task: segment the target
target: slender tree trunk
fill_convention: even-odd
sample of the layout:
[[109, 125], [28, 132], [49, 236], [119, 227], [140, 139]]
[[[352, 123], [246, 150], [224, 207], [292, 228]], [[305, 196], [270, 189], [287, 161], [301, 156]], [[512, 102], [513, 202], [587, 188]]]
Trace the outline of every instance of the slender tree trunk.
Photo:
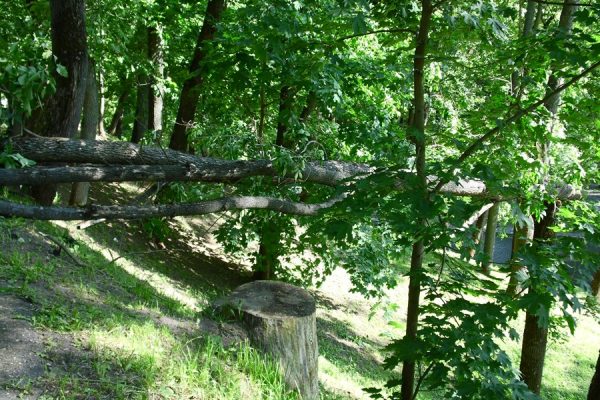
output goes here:
[[[529, 311], [526, 315], [526, 324], [523, 339], [520, 370], [524, 381], [532, 392], [539, 395], [540, 391], [547, 343], [548, 327], [541, 324], [538, 316]], [[534, 240], [545, 240], [551, 237], [552, 233], [549, 228], [553, 224], [557, 207], [556, 203], [547, 204], [545, 216], [534, 226]], [[571, 32], [573, 21], [573, 16], [576, 9], [577, 0], [565, 0], [560, 17], [559, 28], [562, 34], [567, 35]], [[560, 94], [555, 94], [547, 99], [544, 105], [553, 118], [557, 113], [560, 102]], [[553, 67], [547, 84], [547, 93], [551, 93], [562, 84], [561, 80], [555, 76]], [[541, 153], [540, 157], [543, 163], [548, 163], [548, 155], [550, 139], [540, 142]], [[535, 287], [530, 287], [530, 291], [535, 291]], [[552, 136], [552, 130], [547, 134]]]
[[288, 120], [292, 111], [292, 106], [294, 94], [289, 86], [283, 85], [280, 90], [279, 103], [279, 107], [277, 127], [276, 134], [276, 146], [289, 147], [289, 143], [285, 143], [285, 133], [289, 130], [289, 125]]
[[127, 81], [124, 85], [123, 89], [117, 101], [117, 104], [108, 129], [108, 134], [116, 136], [121, 138], [122, 130], [122, 122], [126, 101], [129, 95], [131, 88], [131, 83]]
[[99, 105], [98, 103], [99, 111], [99, 118], [98, 133], [100, 137], [105, 138], [106, 136], [106, 131], [104, 122], [105, 110], [105, 105], [106, 101], [105, 97], [104, 76], [101, 69], [98, 72], [98, 85]]
[[164, 62], [161, 39], [159, 30], [155, 27], [148, 27], [148, 57], [152, 64], [153, 68], [153, 73], [150, 78], [149, 83], [150, 83], [148, 101], [148, 128], [152, 133], [155, 139], [159, 141], [162, 131], [162, 115], [163, 109], [164, 87], [162, 80], [164, 75]]
[[188, 129], [193, 126], [203, 78], [202, 69], [202, 62], [206, 56], [206, 44], [214, 39], [216, 31], [216, 23], [218, 23], [226, 6], [226, 0], [209, 0], [206, 10], [203, 25], [197, 40], [192, 60], [189, 67], [189, 76], [184, 82], [181, 93], [179, 107], [169, 146], [172, 149], [182, 151], [188, 151]]
[[539, 325], [539, 320], [537, 316], [528, 312], [526, 315], [526, 319], [522, 345], [520, 369], [522, 378], [532, 392], [539, 395], [541, 390], [541, 386], [544, 362], [546, 350], [548, 330], [547, 327]]
[[511, 272], [507, 289], [507, 294], [515, 296], [518, 288], [517, 274], [523, 267], [516, 262], [516, 256], [526, 243], [533, 239], [533, 219], [528, 216], [528, 222], [521, 226], [515, 224], [514, 228], [512, 241], [511, 258], [510, 262]]
[[[276, 221], [269, 220], [264, 223], [259, 235], [259, 249], [255, 267], [254, 278], [263, 280], [265, 279], [269, 280], [273, 278], [274, 271], [278, 264], [279, 248], [281, 237], [281, 230]], [[285, 136], [289, 128], [287, 120], [292, 110], [293, 95], [289, 86], [283, 85], [280, 90], [278, 119], [275, 144], [276, 146], [287, 147], [289, 144]]]
[[[526, 311], [526, 322], [523, 337], [520, 368], [522, 378], [532, 392], [539, 395], [541, 390], [542, 377], [547, 343], [548, 327], [542, 324], [539, 316], [530, 311]], [[534, 226], [534, 241], [544, 241], [550, 239], [553, 235], [550, 227], [554, 224], [557, 207], [555, 202], [547, 204], [544, 217]], [[535, 287], [530, 287], [529, 291], [535, 291]]]
[[591, 286], [592, 292], [592, 293], [600, 302], [600, 269], [598, 269], [594, 275]]
[[489, 210], [480, 216], [477, 220], [475, 224], [475, 229], [473, 233], [472, 239], [474, 243], [474, 246], [469, 252], [470, 259], [474, 257], [477, 251], [480, 246], [480, 242], [484, 231], [484, 227], [487, 223], [487, 219]]
[[[416, 45], [414, 57], [414, 83], [413, 87], [414, 95], [414, 117], [412, 139], [415, 145], [416, 165], [416, 170], [419, 186], [417, 190], [419, 195], [425, 203], [429, 202], [427, 187], [425, 124], [425, 79], [424, 72], [425, 68], [426, 50], [433, 10], [432, 0], [421, 0], [422, 8], [418, 33], [416, 39]], [[408, 298], [406, 328], [406, 337], [411, 340], [416, 340], [417, 336], [423, 259], [424, 255], [424, 239], [420, 236], [413, 245], [412, 249]], [[414, 395], [415, 369], [415, 361], [404, 361], [402, 371], [401, 400], [412, 400]], [[419, 220], [417, 226], [425, 226], [425, 220]]]
[[[99, 114], [98, 91], [94, 65], [91, 59], [88, 65], [88, 75], [83, 107], [83, 116], [81, 126], [81, 140], [94, 140], [99, 129], [100, 118]], [[90, 186], [90, 182], [77, 182], [72, 185], [72, 188], [69, 203], [71, 205], [83, 206], [87, 204], [89, 190]]]
[[485, 233], [484, 250], [484, 260], [482, 266], [482, 272], [486, 274], [490, 274], [490, 269], [493, 263], [493, 258], [496, 239], [496, 232], [498, 216], [499, 206], [498, 202], [492, 206], [488, 212], [487, 224]]
[[[84, 94], [88, 60], [87, 51], [87, 40], [85, 28], [85, 5], [84, 0], [50, 0], [52, 51], [57, 63], [65, 67], [67, 72], [67, 76], [62, 76], [55, 72], [53, 77], [56, 81], [56, 91], [46, 102], [42, 116], [38, 119], [38, 123], [34, 122], [35, 132], [43, 136], [51, 136], [74, 137], [80, 120]], [[32, 187], [32, 195], [40, 204], [49, 205], [53, 202], [56, 192], [56, 185], [50, 184]]]
[[592, 378], [588, 393], [587, 400], [596, 400], [600, 399], [600, 354], [599, 356], [596, 365], [594, 374]]
[[146, 75], [142, 75], [138, 77], [137, 86], [136, 112], [131, 138], [131, 143], [139, 143], [143, 138], [148, 129], [148, 101], [149, 87]]

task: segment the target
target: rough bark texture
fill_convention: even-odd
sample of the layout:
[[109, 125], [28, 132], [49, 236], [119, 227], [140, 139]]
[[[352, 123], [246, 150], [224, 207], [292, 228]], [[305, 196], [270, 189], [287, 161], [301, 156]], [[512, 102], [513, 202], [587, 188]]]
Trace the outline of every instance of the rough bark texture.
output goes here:
[[592, 293], [600, 302], [600, 269], [598, 269], [594, 275], [591, 286], [592, 292]]
[[140, 143], [145, 134], [148, 130], [148, 108], [149, 90], [148, 77], [144, 74], [139, 74], [137, 81], [137, 90], [136, 107], [135, 118], [131, 138], [131, 143]]
[[[172, 150], [149, 146], [138, 146], [134, 144], [122, 142], [96, 141], [85, 142], [78, 140], [50, 139], [34, 137], [18, 137], [9, 139], [13, 149], [28, 158], [40, 162], [91, 163], [109, 165], [120, 165], [123, 171], [127, 170], [126, 166], [141, 165], [173, 165], [184, 166], [195, 173], [213, 175], [212, 181], [239, 179], [252, 176], [280, 176], [270, 160], [248, 160], [232, 161], [196, 156]], [[321, 162], [308, 162], [303, 172], [302, 181], [334, 186], [343, 184], [345, 180], [368, 175], [373, 172], [373, 168], [367, 165], [335, 161], [325, 161]], [[7, 177], [11, 175], [11, 171], [0, 171], [0, 175]], [[30, 173], [25, 169], [15, 173], [25, 175]], [[477, 191], [482, 189], [477, 181]], [[106, 172], [112, 167], [106, 167]], [[470, 193], [470, 188], [464, 188]], [[41, 169], [28, 169], [34, 171]], [[98, 167], [98, 172], [103, 168]], [[63, 168], [63, 173], [68, 170]]]
[[[536, 394], [540, 395], [546, 349], [547, 345], [548, 326], [542, 326], [541, 322], [538, 316], [531, 311], [526, 311], [526, 322], [523, 337], [521, 356], [520, 370], [523, 380], [531, 391]], [[544, 217], [534, 226], [534, 240], [543, 241], [553, 237], [553, 232], [549, 229], [554, 223], [557, 208], [555, 203], [547, 204]], [[534, 286], [529, 288], [530, 291], [535, 290]]]
[[187, 151], [188, 147], [188, 129], [193, 125], [203, 77], [202, 72], [202, 63], [207, 54], [206, 44], [214, 39], [216, 31], [216, 25], [220, 19], [226, 6], [225, 0], [209, 0], [206, 10], [203, 25], [197, 40], [192, 60], [189, 67], [189, 76], [183, 84], [178, 111], [169, 146], [172, 149], [183, 151]]
[[162, 131], [162, 115], [163, 109], [164, 87], [162, 80], [164, 76], [164, 60], [161, 39], [159, 30], [155, 27], [148, 27], [148, 57], [153, 67], [153, 72], [149, 79], [148, 102], [148, 130], [152, 132], [155, 138], [159, 138]]
[[[61, 183], [83, 181], [128, 181], [143, 180], [229, 182], [253, 176], [281, 176], [270, 160], [226, 160], [196, 156], [168, 149], [150, 146], [140, 146], [125, 142], [68, 140], [56, 138], [24, 137], [9, 138], [9, 143], [16, 152], [39, 163], [75, 163], [102, 164], [98, 165], [71, 167], [33, 167], [22, 169], [0, 169], [0, 185], [33, 184], [43, 182]], [[343, 185], [347, 180], [364, 178], [376, 171], [369, 165], [339, 161], [316, 161], [306, 163], [300, 182], [307, 182], [333, 186]], [[476, 180], [462, 180], [443, 185], [441, 193], [449, 195], [479, 197], [495, 197], [488, 192], [484, 183]], [[561, 199], [580, 199], [581, 193], [571, 187], [565, 187], [558, 190], [557, 197]], [[401, 191], [406, 189], [402, 179], [398, 179], [395, 184], [395, 189]], [[427, 179], [431, 183], [437, 180], [431, 176]]]
[[539, 320], [537, 316], [528, 312], [526, 316], [525, 328], [523, 336], [520, 369], [522, 378], [532, 392], [539, 395], [541, 390], [541, 385], [545, 355], [546, 351], [548, 330], [547, 327], [539, 326]]
[[118, 137], [120, 137], [123, 130], [119, 130], [119, 127], [122, 122], [126, 102], [130, 92], [131, 88], [131, 82], [125, 82], [123, 89], [117, 101], [117, 104], [110, 123], [107, 133]]
[[315, 301], [309, 293], [303, 289], [282, 282], [270, 281], [255, 281], [243, 285], [234, 290], [228, 297], [218, 303], [219, 308], [226, 307], [241, 314], [243, 323], [248, 332], [251, 343], [273, 357], [279, 365], [287, 385], [293, 390], [297, 390], [304, 400], [319, 400], [318, 371], [318, 354]]
[[310, 204], [292, 202], [276, 198], [255, 196], [248, 196], [244, 197], [228, 197], [195, 203], [187, 203], [141, 206], [103, 206], [91, 205], [80, 208], [43, 206], [24, 205], [6, 201], [0, 201], [0, 216], [7, 217], [21, 217], [29, 219], [46, 220], [77, 220], [108, 219], [140, 219], [152, 217], [166, 217], [200, 215], [232, 210], [251, 209], [265, 209], [293, 215], [315, 216], [342, 200], [342, 196], [334, 197], [322, 203]]
[[[81, 126], [81, 140], [94, 140], [100, 128], [100, 119], [98, 97], [98, 88], [96, 78], [96, 72], [94, 67], [94, 63], [90, 59], [88, 70], [87, 84], [86, 89], [83, 107], [83, 114]], [[89, 182], [75, 182], [72, 187], [69, 203], [71, 205], [83, 206], [87, 203], [90, 184]]]
[[[414, 57], [414, 84], [413, 88], [414, 102], [414, 122], [411, 128], [413, 132], [411, 138], [415, 145], [417, 179], [420, 185], [420, 196], [425, 203], [429, 202], [429, 197], [427, 185], [425, 119], [425, 76], [424, 71], [425, 67], [426, 51], [431, 20], [433, 12], [433, 6], [431, 0], [421, 0], [422, 8], [418, 33], [416, 39], [416, 45]], [[424, 255], [424, 240], [420, 237], [413, 245], [412, 249], [406, 323], [406, 337], [411, 340], [416, 340], [418, 327], [422, 267]], [[403, 361], [401, 388], [401, 400], [412, 400], [414, 395], [415, 371], [415, 361]], [[418, 225], [425, 226], [425, 221], [421, 220]]]
[[[532, 392], [539, 395], [541, 387], [545, 356], [547, 344], [548, 326], [541, 326], [539, 317], [528, 310], [526, 317], [526, 324], [523, 336], [523, 341], [520, 370], [524, 381]], [[544, 216], [534, 227], [534, 240], [543, 241], [553, 236], [550, 226], [554, 224], [557, 207], [557, 203], [547, 203]], [[561, 95], [555, 90], [562, 85], [561, 80], [554, 75], [555, 66], [553, 64], [548, 82], [547, 93], [544, 105], [550, 114], [554, 117], [558, 111]], [[558, 36], [565, 36], [570, 34], [573, 22], [573, 16], [576, 9], [577, 0], [565, 0], [561, 13], [558, 29]], [[550, 137], [540, 143], [540, 158], [544, 164], [549, 163], [548, 154], [551, 141], [552, 129], [547, 133]], [[529, 291], [535, 291], [535, 287], [530, 287]]]
[[495, 203], [488, 212], [487, 225], [486, 224], [484, 247], [484, 260], [482, 266], [482, 272], [486, 274], [490, 274], [490, 269], [492, 264], [496, 238], [496, 232], [498, 216], [499, 207], [499, 203]]
[[[56, 81], [56, 91], [45, 103], [42, 116], [38, 116], [32, 127], [35, 132], [43, 136], [52, 136], [75, 137], [80, 120], [83, 102], [88, 59], [87, 52], [87, 40], [85, 28], [85, 7], [84, 0], [50, 0], [52, 51], [57, 63], [66, 68], [67, 76], [65, 77], [55, 72], [53, 77]], [[40, 204], [52, 204], [56, 191], [56, 186], [51, 184], [32, 187], [32, 194]]]
[[587, 400], [600, 400], [600, 354], [599, 356], [596, 365], [594, 374], [592, 378], [588, 393]]
[[512, 239], [511, 258], [510, 262], [511, 272], [507, 289], [507, 294], [515, 296], [518, 288], [517, 274], [523, 267], [516, 261], [516, 256], [526, 243], [533, 240], [533, 219], [529, 216], [527, 223], [520, 225], [515, 225]]
[[469, 254], [472, 259], [476, 255], [477, 250], [480, 246], [480, 242], [484, 232], [484, 227], [487, 223], [488, 211], [490, 210], [486, 210], [483, 214], [478, 217], [475, 224], [475, 229], [473, 233], [472, 239], [474, 243], [474, 247], [470, 250]]

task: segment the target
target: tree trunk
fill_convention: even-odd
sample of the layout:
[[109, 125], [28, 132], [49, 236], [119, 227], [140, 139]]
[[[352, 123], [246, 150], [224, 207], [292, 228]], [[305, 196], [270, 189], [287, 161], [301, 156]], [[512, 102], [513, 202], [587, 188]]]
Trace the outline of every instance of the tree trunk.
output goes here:
[[303, 289], [282, 282], [266, 281], [255, 281], [243, 285], [234, 290], [227, 298], [217, 302], [217, 308], [223, 312], [227, 311], [239, 314], [252, 344], [274, 358], [278, 365], [288, 387], [298, 392], [303, 400], [319, 400], [318, 369], [318, 352], [315, 302], [311, 295]]
[[122, 133], [122, 122], [126, 101], [129, 95], [131, 88], [131, 84], [128, 80], [124, 86], [122, 91], [117, 101], [117, 104], [108, 129], [108, 134], [118, 137], [121, 137]]
[[254, 209], [270, 210], [292, 215], [317, 216], [343, 199], [339, 197], [334, 197], [322, 203], [309, 204], [289, 201], [271, 197], [257, 196], [246, 196], [244, 197], [227, 197], [195, 203], [161, 204], [148, 206], [112, 205], [107, 206], [97, 205], [91, 205], [81, 208], [24, 205], [7, 201], [0, 200], [0, 216], [7, 217], [21, 217], [29, 219], [48, 220], [82, 220], [105, 219], [140, 219], [152, 217], [165, 217], [203, 215], [233, 210]]
[[[278, 257], [280, 253], [279, 249], [281, 237], [281, 229], [277, 222], [270, 219], [264, 222], [262, 228], [259, 232], [259, 250], [257, 255], [253, 277], [254, 279], [265, 280], [273, 279], [275, 270], [279, 263]], [[288, 130], [288, 120], [292, 109], [293, 95], [289, 86], [283, 85], [280, 90], [278, 120], [276, 134], [275, 146], [287, 147], [286, 139], [285, 135]]]
[[515, 224], [513, 232], [511, 255], [510, 265], [511, 269], [511, 272], [507, 289], [507, 294], [514, 296], [516, 295], [518, 287], [517, 274], [523, 267], [517, 263], [516, 258], [517, 253], [521, 250], [525, 244], [533, 239], [533, 219], [528, 216], [528, 221], [522, 226]]
[[156, 27], [148, 27], [148, 57], [153, 67], [153, 72], [149, 80], [148, 113], [148, 130], [152, 132], [155, 142], [160, 139], [162, 131], [162, 120], [164, 89], [164, 85], [162, 81], [164, 76], [164, 62], [161, 39], [160, 32]]
[[600, 268], [599, 268], [594, 275], [591, 286], [592, 293], [600, 302]]
[[595, 372], [592, 378], [588, 393], [587, 400], [600, 400], [600, 354], [596, 364]]
[[[524, 381], [532, 392], [539, 395], [540, 391], [547, 343], [548, 326], [541, 326], [538, 316], [527, 310], [526, 323], [523, 339], [520, 370]], [[544, 216], [534, 227], [534, 240], [545, 240], [552, 237], [553, 233], [549, 228], [554, 223], [557, 203], [547, 203]], [[562, 85], [561, 80], [554, 75], [555, 66], [553, 66], [548, 80], [546, 101], [544, 105], [553, 118], [557, 113], [560, 102], [561, 93], [556, 93], [556, 88]], [[577, 0], [565, 0], [561, 13], [559, 24], [559, 29], [564, 36], [570, 34], [573, 22], [573, 16], [576, 9]], [[550, 138], [539, 143], [541, 151], [540, 158], [545, 165], [549, 163], [548, 157]], [[533, 286], [528, 290], [535, 291]], [[553, 135], [551, 130], [548, 135]]]
[[[56, 81], [56, 91], [46, 102], [39, 123], [34, 122], [34, 129], [39, 135], [50, 136], [75, 137], [80, 120], [84, 94], [88, 60], [87, 51], [87, 40], [85, 26], [85, 5], [84, 0], [50, 0], [52, 52], [58, 64], [66, 69], [66, 76], [62, 76], [57, 71], [53, 73]], [[56, 185], [49, 184], [32, 187], [32, 193], [35, 199], [41, 204], [48, 205], [52, 203], [56, 193]]]
[[105, 96], [104, 75], [101, 68], [98, 72], [98, 93], [99, 99], [98, 110], [99, 114], [98, 131], [98, 135], [102, 138], [106, 138], [106, 131], [104, 122], [105, 112], [105, 107], [106, 101]]
[[140, 143], [148, 129], [148, 108], [149, 88], [148, 79], [144, 72], [138, 76], [137, 85], [137, 89], [136, 110], [135, 117], [131, 139], [131, 142], [136, 144]]
[[488, 210], [481, 215], [477, 220], [475, 224], [475, 229], [472, 236], [472, 239], [474, 243], [474, 246], [469, 252], [470, 259], [474, 257], [477, 251], [480, 246], [480, 242], [484, 232], [484, 225], [487, 225]]
[[482, 272], [485, 274], [489, 274], [493, 261], [494, 251], [496, 239], [496, 233], [498, 214], [499, 208], [499, 204], [497, 201], [490, 209], [488, 212], [487, 224], [486, 226], [484, 246], [484, 260], [482, 266]]
[[220, 20], [223, 12], [226, 6], [226, 0], [209, 0], [206, 10], [203, 25], [197, 40], [192, 60], [189, 67], [189, 76], [183, 84], [178, 111], [169, 146], [172, 149], [182, 151], [188, 151], [188, 129], [193, 125], [203, 77], [202, 68], [202, 62], [206, 56], [207, 51], [206, 46], [208, 42], [213, 40], [216, 32], [216, 25]]
[[522, 378], [532, 392], [538, 395], [540, 394], [544, 362], [546, 350], [548, 330], [546, 326], [540, 326], [538, 317], [532, 313], [527, 312], [522, 345], [520, 368]]
[[289, 128], [288, 121], [292, 112], [292, 107], [293, 99], [294, 95], [290, 87], [286, 85], [282, 85], [281, 89], [280, 89], [278, 118], [276, 134], [276, 140], [275, 142], [276, 146], [285, 147], [289, 147], [289, 143], [284, 142], [286, 141], [285, 135]]
[[[529, 310], [526, 313], [526, 321], [522, 345], [520, 369], [523, 380], [532, 392], [538, 395], [540, 394], [548, 332], [548, 326], [543, 326], [540, 322], [540, 317]], [[556, 203], [547, 203], [544, 217], [534, 226], [534, 240], [539, 241], [544, 241], [552, 237], [553, 233], [549, 228], [554, 224], [557, 208]], [[535, 291], [535, 287], [530, 287], [530, 291]]]
[[[100, 125], [100, 120], [98, 98], [98, 91], [94, 63], [90, 60], [88, 68], [88, 73], [87, 82], [83, 106], [83, 116], [81, 126], [81, 140], [94, 140], [99, 129]], [[80, 206], [87, 204], [89, 190], [90, 186], [90, 182], [75, 182], [72, 187], [69, 204]]]
[[[421, 0], [422, 8], [418, 33], [416, 39], [416, 45], [414, 57], [414, 82], [413, 87], [414, 103], [414, 121], [412, 126], [413, 132], [411, 138], [415, 145], [416, 168], [418, 183], [417, 194], [425, 203], [430, 202], [427, 187], [425, 121], [425, 90], [424, 73], [426, 57], [426, 50], [433, 8], [431, 0]], [[408, 298], [406, 326], [406, 337], [414, 341], [417, 337], [422, 269], [424, 254], [424, 239], [420, 236], [413, 245], [412, 249]], [[401, 388], [401, 400], [413, 400], [415, 376], [415, 361], [403, 361]], [[424, 227], [426, 220], [417, 220], [417, 226]]]

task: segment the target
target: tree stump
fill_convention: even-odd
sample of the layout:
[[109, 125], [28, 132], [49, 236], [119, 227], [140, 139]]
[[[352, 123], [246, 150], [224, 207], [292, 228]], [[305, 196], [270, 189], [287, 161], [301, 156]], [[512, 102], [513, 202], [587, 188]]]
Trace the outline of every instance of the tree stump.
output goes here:
[[215, 305], [220, 309], [227, 308], [239, 312], [244, 327], [247, 331], [251, 344], [273, 357], [277, 363], [288, 387], [299, 392], [303, 400], [319, 399], [318, 376], [318, 352], [316, 326], [315, 302], [311, 295], [305, 290], [289, 284], [275, 281], [262, 281], [258, 280], [242, 285]]

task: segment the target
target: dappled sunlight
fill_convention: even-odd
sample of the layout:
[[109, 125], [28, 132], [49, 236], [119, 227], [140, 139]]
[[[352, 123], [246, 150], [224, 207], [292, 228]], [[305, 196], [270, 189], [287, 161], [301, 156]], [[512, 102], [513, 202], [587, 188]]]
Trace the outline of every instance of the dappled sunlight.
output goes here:
[[159, 293], [185, 305], [194, 311], [199, 311], [204, 304], [203, 299], [198, 299], [179, 283], [159, 273], [143, 268], [120, 253], [104, 246], [82, 230], [77, 230], [75, 224], [62, 221], [54, 221], [53, 223], [68, 230], [72, 237], [85, 243], [91, 249], [99, 253], [105, 258], [107, 262], [115, 264], [133, 276], [147, 283], [151, 286]]

